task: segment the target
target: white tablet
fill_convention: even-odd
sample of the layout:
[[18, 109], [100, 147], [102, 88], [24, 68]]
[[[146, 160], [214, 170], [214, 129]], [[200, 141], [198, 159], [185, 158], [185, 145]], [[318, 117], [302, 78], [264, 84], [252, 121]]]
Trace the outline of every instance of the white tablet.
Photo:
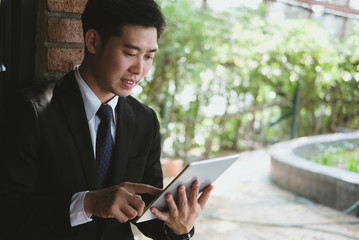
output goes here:
[[197, 179], [200, 183], [200, 192], [202, 192], [205, 188], [211, 184], [227, 169], [239, 158], [239, 155], [232, 155], [232, 156], [217, 158], [215, 159], [205, 160], [189, 163], [176, 178], [146, 207], [144, 214], [136, 219], [135, 222], [138, 223], [157, 218], [151, 213], [150, 208], [155, 207], [161, 211], [165, 211], [168, 210], [167, 203], [165, 197], [168, 194], [172, 194], [175, 200], [177, 200], [177, 191], [179, 186], [184, 185], [186, 188], [187, 196], [189, 196], [190, 189], [193, 182]]

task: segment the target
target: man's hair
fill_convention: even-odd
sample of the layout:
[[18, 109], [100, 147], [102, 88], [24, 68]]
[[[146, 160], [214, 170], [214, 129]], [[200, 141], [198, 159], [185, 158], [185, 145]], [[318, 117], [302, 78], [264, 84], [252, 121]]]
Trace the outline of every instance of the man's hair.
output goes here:
[[127, 25], [133, 25], [149, 27], [155, 27], [157, 30], [157, 37], [158, 39], [166, 27], [165, 17], [164, 17], [158, 4], [153, 0], [88, 0], [86, 7], [82, 15], [82, 21], [84, 36], [89, 29], [94, 29], [102, 36], [103, 46], [111, 36], [121, 36], [123, 32], [123, 27]]

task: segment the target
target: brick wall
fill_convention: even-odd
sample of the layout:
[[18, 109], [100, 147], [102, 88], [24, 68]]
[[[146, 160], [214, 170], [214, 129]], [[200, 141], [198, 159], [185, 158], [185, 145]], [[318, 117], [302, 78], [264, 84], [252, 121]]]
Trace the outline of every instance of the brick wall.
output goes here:
[[58, 78], [71, 69], [76, 65], [81, 63], [84, 53], [83, 35], [82, 31], [81, 16], [86, 4], [87, 0], [47, 0], [40, 10], [40, 15], [38, 19], [39, 25], [38, 35], [39, 51], [37, 59], [38, 59], [38, 75], [39, 81], [49, 80]]

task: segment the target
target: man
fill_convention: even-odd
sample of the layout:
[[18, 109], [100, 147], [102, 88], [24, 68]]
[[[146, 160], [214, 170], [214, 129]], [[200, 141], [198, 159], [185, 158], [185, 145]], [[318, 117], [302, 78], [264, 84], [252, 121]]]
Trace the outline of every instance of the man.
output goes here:
[[[82, 17], [86, 52], [82, 64], [59, 80], [50, 82], [24, 90], [9, 103], [2, 136], [1, 151], [3, 155], [0, 162], [0, 209], [2, 214], [0, 239], [133, 239], [129, 221], [143, 214], [147, 197], [157, 195], [162, 187], [162, 173], [160, 163], [160, 146], [159, 125], [156, 115], [153, 110], [129, 96], [133, 88], [143, 79], [150, 69], [155, 54], [158, 50], [157, 41], [165, 26], [164, 18], [157, 4], [152, 0], [89, 0]], [[188, 239], [193, 235], [194, 229], [193, 225], [208, 199], [212, 186], [208, 187], [198, 199], [199, 183], [194, 181], [188, 199], [183, 186], [178, 189], [178, 206], [171, 195], [166, 197], [169, 208], [168, 212], [161, 212], [157, 209], [150, 209], [158, 219], [136, 225], [144, 234], [153, 239]]]

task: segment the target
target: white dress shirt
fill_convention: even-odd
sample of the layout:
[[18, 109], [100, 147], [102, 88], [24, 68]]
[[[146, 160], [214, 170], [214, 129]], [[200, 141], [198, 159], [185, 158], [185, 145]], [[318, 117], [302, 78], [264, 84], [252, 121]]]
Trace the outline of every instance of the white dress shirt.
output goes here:
[[[74, 68], [75, 73], [75, 77], [81, 93], [84, 104], [86, 114], [93, 148], [94, 156], [96, 160], [96, 138], [98, 126], [100, 122], [99, 118], [96, 114], [101, 105], [101, 102], [95, 94], [86, 83], [82, 78], [79, 71], [79, 65]], [[72, 196], [70, 207], [70, 221], [72, 227], [92, 221], [91, 217], [86, 214], [84, 210], [84, 200], [85, 196], [88, 191], [76, 193]], [[110, 105], [113, 111], [113, 120], [111, 124], [111, 130], [113, 141], [115, 140], [116, 128], [116, 117], [117, 119], [115, 108], [117, 104], [118, 100], [118, 96], [116, 96], [106, 103]]]

